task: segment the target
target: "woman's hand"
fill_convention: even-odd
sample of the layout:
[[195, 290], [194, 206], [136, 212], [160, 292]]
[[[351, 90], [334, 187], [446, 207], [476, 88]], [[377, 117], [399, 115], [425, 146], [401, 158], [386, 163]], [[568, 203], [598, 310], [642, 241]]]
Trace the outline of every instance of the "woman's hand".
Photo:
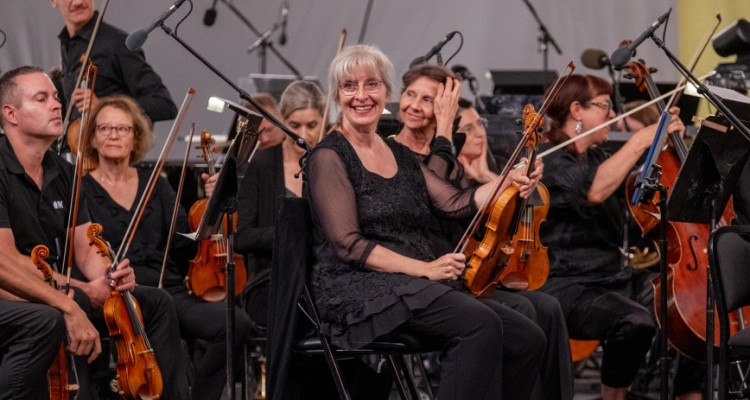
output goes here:
[[445, 84], [440, 83], [434, 101], [434, 111], [437, 127], [436, 135], [445, 137], [452, 142], [452, 135], [453, 123], [458, 111], [458, 101], [460, 97], [461, 87], [459, 80], [448, 77]]
[[[544, 165], [541, 159], [536, 159], [534, 170], [527, 177], [526, 168], [515, 168], [510, 171], [509, 178], [514, 186], [519, 190], [519, 193], [522, 198], [528, 198], [536, 188], [543, 174]], [[527, 161], [526, 159], [522, 159], [522, 161]]]
[[456, 280], [462, 273], [465, 267], [465, 262], [466, 258], [464, 254], [458, 253], [450, 253], [444, 255], [437, 259], [431, 262], [425, 263], [423, 274], [425, 276], [432, 280]]
[[205, 192], [207, 197], [210, 197], [211, 195], [219, 175], [218, 173], [213, 174], [215, 175], [210, 176], [206, 173], [202, 173], [200, 178], [204, 180], [204, 190]]

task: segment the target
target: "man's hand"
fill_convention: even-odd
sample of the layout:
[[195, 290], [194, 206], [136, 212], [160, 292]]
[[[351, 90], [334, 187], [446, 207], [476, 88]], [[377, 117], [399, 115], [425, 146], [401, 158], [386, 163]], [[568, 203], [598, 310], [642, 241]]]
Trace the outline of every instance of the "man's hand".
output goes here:
[[133, 268], [130, 266], [129, 259], [124, 259], [117, 265], [116, 270], [108, 277], [111, 279], [110, 286], [116, 290], [119, 291], [133, 290], [135, 286], [135, 277]]
[[[84, 356], [89, 354], [88, 361], [90, 364], [101, 352], [101, 346], [98, 332], [91, 323], [84, 312], [79, 308], [75, 302], [71, 301], [71, 304], [63, 313], [69, 340], [68, 350], [75, 355]], [[74, 292], [70, 291], [67, 297], [73, 298]]]

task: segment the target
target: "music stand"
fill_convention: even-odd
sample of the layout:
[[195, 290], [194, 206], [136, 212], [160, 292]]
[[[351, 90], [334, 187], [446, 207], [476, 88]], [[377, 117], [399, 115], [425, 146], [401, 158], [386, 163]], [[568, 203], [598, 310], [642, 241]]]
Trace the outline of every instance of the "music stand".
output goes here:
[[226, 277], [227, 332], [226, 355], [227, 384], [233, 388], [234, 382], [234, 355], [235, 303], [234, 298], [235, 270], [233, 242], [234, 226], [233, 215], [237, 208], [237, 201], [238, 183], [237, 170], [247, 163], [254, 152], [259, 134], [258, 129], [263, 118], [258, 114], [231, 102], [227, 102], [227, 106], [247, 119], [247, 125], [235, 138], [232, 142], [222, 166], [212, 193], [207, 202], [206, 208], [197, 231], [191, 236], [196, 240], [204, 240], [221, 233], [223, 216], [227, 216], [227, 254], [225, 271]]
[[[748, 157], [750, 143], [735, 129], [730, 129], [731, 125], [724, 117], [709, 116], [702, 124], [685, 161], [682, 165], [668, 200], [668, 211], [672, 220], [691, 223], [708, 224], [713, 232], [733, 191]], [[707, 263], [706, 334], [707, 391], [713, 391], [711, 380], [713, 376], [714, 317], [714, 303], [710, 270], [711, 266]]]

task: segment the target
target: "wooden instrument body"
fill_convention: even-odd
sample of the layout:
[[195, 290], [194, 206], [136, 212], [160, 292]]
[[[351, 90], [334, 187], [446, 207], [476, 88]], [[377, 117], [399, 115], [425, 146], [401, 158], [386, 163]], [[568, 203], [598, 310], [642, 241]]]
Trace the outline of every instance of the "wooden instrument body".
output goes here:
[[522, 211], [523, 215], [520, 220], [517, 231], [512, 240], [513, 251], [509, 256], [506, 266], [500, 276], [500, 282], [504, 287], [515, 290], [535, 290], [543, 286], [549, 276], [549, 261], [547, 253], [547, 247], [542, 245], [539, 238], [539, 230], [541, 223], [545, 221], [549, 206], [549, 190], [540, 182], [536, 188], [542, 200], [542, 205], [535, 205], [527, 204]]

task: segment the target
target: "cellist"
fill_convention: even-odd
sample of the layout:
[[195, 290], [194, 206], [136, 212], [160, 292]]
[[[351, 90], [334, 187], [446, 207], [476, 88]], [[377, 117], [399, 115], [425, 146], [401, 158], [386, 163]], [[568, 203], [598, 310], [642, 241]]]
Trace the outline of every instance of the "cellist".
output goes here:
[[[557, 152], [543, 158], [547, 167], [542, 182], [549, 188], [551, 203], [546, 223], [541, 226], [541, 241], [549, 247], [550, 273], [547, 283], [540, 290], [553, 295], [559, 300], [567, 319], [570, 338], [602, 340], [604, 352], [601, 373], [603, 400], [623, 400], [651, 344], [657, 327], [652, 313], [653, 293], [646, 275], [622, 267], [620, 246], [621, 232], [625, 219], [624, 195], [620, 193], [623, 182], [640, 157], [650, 145], [656, 132], [656, 124], [639, 129], [618, 151], [610, 155], [598, 146], [608, 140], [609, 127], [605, 127]], [[544, 133], [552, 144], [558, 144], [614, 118], [611, 99], [612, 87], [606, 80], [590, 75], [572, 75], [549, 108], [547, 115], [551, 121], [550, 129]], [[668, 131], [684, 133], [684, 126], [678, 117], [679, 108], [670, 109], [672, 116]], [[676, 394], [687, 392], [676, 387]]]
[[[67, 349], [76, 355], [87, 356], [92, 361], [101, 351], [98, 333], [78, 304], [69, 297], [45, 284], [28, 256], [32, 248], [41, 240], [46, 242], [47, 224], [52, 223], [62, 210], [55, 208], [53, 202], [66, 197], [58, 197], [62, 188], [57, 182], [69, 182], [69, 175], [62, 173], [64, 179], [50, 180], [61, 171], [69, 172], [70, 165], [45, 152], [51, 142], [62, 133], [60, 107], [54, 86], [41, 69], [34, 67], [22, 67], [9, 71], [0, 78], [0, 123], [7, 134], [0, 139], [0, 251], [3, 255], [0, 259], [0, 352], [0, 399], [47, 399], [47, 371], [67, 333], [70, 344]], [[26, 200], [37, 199], [33, 213]], [[88, 261], [97, 262], [94, 257]], [[20, 209], [26, 209], [22, 215]]]

